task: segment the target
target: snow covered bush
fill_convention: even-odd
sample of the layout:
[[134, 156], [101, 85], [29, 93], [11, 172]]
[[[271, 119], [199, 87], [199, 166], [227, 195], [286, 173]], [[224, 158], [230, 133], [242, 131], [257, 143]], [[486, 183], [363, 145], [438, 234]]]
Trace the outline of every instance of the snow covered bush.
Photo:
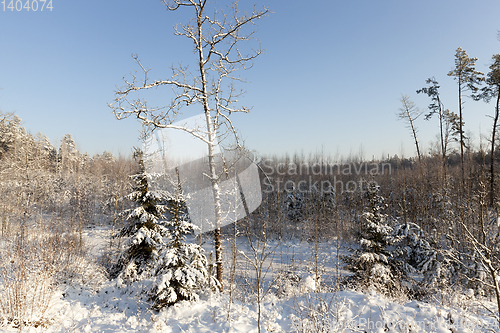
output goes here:
[[287, 269], [278, 272], [277, 274], [276, 283], [274, 287], [274, 291], [276, 295], [280, 298], [288, 298], [294, 295], [299, 293], [299, 286], [303, 278], [296, 272], [291, 269]]
[[2, 245], [0, 251], [0, 326], [5, 324], [22, 329], [23, 326], [40, 325], [50, 320], [46, 316], [56, 290], [54, 283], [56, 279], [57, 269], [50, 262], [57, 254], [45, 250], [43, 242], [34, 235], [18, 235]]
[[92, 290], [96, 290], [98, 286], [105, 278], [104, 270], [99, 266], [95, 264], [88, 254], [86, 246], [80, 246], [77, 233], [64, 232], [60, 229], [55, 229], [52, 221], [45, 219], [36, 224], [33, 220], [26, 221], [20, 225], [16, 226], [15, 235], [7, 237], [0, 237], [0, 331], [4, 332], [4, 327], [12, 327], [24, 332], [24, 328], [46, 326], [56, 320], [53, 309], [57, 303], [62, 291], [70, 286], [83, 285]]
[[428, 239], [422, 229], [417, 224], [410, 222], [397, 224], [393, 228], [393, 238], [394, 248], [392, 251], [392, 255], [400, 267], [401, 270], [408, 273], [419, 273], [424, 274], [429, 273], [435, 268], [438, 257], [438, 252]]
[[[393, 228], [394, 247], [392, 251], [392, 256], [399, 270], [407, 277], [406, 281], [412, 285], [413, 291], [413, 297], [419, 298], [425, 298], [430, 294], [436, 293], [436, 288], [440, 289], [444, 288], [448, 280], [448, 262], [437, 247], [437, 240], [429, 237], [417, 224], [410, 222], [405, 223], [397, 224]], [[417, 274], [423, 276], [418, 284], [410, 278], [410, 274]]]
[[404, 271], [411, 273], [421, 274], [422, 278], [417, 287], [418, 298], [428, 295], [434, 295], [440, 292], [447, 292], [448, 287], [457, 282], [458, 272], [461, 269], [451, 259], [449, 255], [451, 249], [445, 244], [445, 240], [439, 238], [435, 235], [427, 235], [421, 230], [419, 226], [413, 223], [395, 225], [395, 230], [394, 235], [396, 244], [394, 254], [396, 258]]

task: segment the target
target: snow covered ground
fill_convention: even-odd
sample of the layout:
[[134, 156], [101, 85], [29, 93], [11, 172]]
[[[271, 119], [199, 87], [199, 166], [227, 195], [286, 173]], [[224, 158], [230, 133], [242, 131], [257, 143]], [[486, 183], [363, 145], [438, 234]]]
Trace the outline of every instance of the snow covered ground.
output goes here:
[[[498, 326], [473, 297], [450, 295], [440, 302], [428, 303], [413, 301], [390, 301], [375, 293], [362, 293], [350, 290], [334, 292], [318, 292], [315, 287], [314, 268], [319, 267], [326, 285], [334, 286], [336, 271], [336, 243], [322, 243], [318, 244], [286, 242], [281, 243], [271, 242], [269, 249], [273, 252], [263, 267], [270, 268], [266, 280], [270, 291], [263, 300], [262, 332], [499, 332]], [[137, 284], [126, 288], [118, 288], [115, 281], [107, 281], [101, 273], [91, 265], [86, 275], [89, 279], [60, 286], [46, 314], [50, 321], [37, 327], [23, 327], [22, 332], [216, 332], [257, 332], [258, 310], [254, 295], [251, 291], [252, 266], [240, 255], [236, 278], [243, 287], [234, 289], [230, 297], [228, 291], [216, 294], [204, 293], [198, 303], [181, 303], [157, 313], [150, 310], [148, 302], [140, 295], [141, 285]], [[87, 229], [85, 235], [93, 256], [102, 255], [109, 244], [109, 230], [104, 228]], [[240, 238], [238, 248], [251, 258], [251, 251], [246, 238]], [[287, 272], [301, 278], [284, 283], [284, 276], [277, 272]], [[19, 328], [3, 325], [0, 332], [19, 332]], [[313, 264], [318, 257], [318, 265]]]

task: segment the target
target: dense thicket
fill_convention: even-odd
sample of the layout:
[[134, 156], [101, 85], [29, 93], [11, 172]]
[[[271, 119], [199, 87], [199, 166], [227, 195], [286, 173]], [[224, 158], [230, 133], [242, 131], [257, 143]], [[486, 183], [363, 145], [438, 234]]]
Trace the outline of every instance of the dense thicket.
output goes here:
[[0, 231], [2, 236], [8, 234], [12, 226], [18, 224], [23, 220], [48, 219], [55, 221], [61, 221], [73, 231], [79, 231], [87, 225], [107, 223], [115, 219], [115, 213], [121, 211], [126, 203], [118, 200], [128, 192], [129, 182], [128, 177], [133, 167], [132, 161], [123, 157], [118, 158], [107, 152], [92, 156], [79, 152], [72, 137], [67, 133], [56, 147], [42, 134], [33, 135], [27, 132], [21, 124], [21, 120], [16, 114], [0, 114], [0, 194], [2, 198], [0, 205]]
[[[386, 213], [393, 218], [415, 223], [427, 233], [441, 235], [447, 233], [451, 226], [458, 238], [463, 237], [456, 223], [458, 218], [473, 229], [480, 217], [477, 196], [479, 192], [479, 181], [488, 180], [489, 154], [481, 150], [469, 150], [466, 156], [466, 191], [462, 190], [460, 182], [460, 155], [456, 152], [449, 153], [444, 168], [441, 154], [424, 154], [420, 163], [415, 158], [399, 158], [397, 155], [383, 159], [366, 161], [359, 157], [334, 160], [324, 156], [311, 156], [307, 158], [303, 156], [262, 158], [260, 165], [262, 171], [261, 180], [264, 202], [255, 214], [260, 215], [265, 214], [273, 223], [267, 227], [278, 237], [297, 237], [303, 239], [314, 237], [336, 238], [337, 221], [340, 223], [340, 237], [346, 241], [353, 240], [361, 227], [360, 217], [369, 205], [369, 200], [365, 195], [370, 184], [377, 184], [387, 206]], [[496, 213], [498, 202], [493, 206], [483, 210], [484, 214]], [[322, 231], [318, 234], [315, 230], [319, 220]], [[336, 219], [336, 209], [340, 215]]]

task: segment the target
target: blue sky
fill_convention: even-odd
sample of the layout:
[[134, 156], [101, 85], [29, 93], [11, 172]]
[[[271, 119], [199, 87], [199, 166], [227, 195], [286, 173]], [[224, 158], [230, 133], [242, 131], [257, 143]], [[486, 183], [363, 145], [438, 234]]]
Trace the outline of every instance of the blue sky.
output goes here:
[[[240, 6], [250, 8], [252, 4], [268, 6], [274, 13], [259, 21], [257, 36], [266, 52], [256, 60], [253, 68], [239, 74], [249, 82], [241, 86], [247, 92], [242, 101], [253, 109], [250, 114], [236, 116], [234, 120], [248, 147], [264, 154], [324, 153], [334, 155], [358, 154], [361, 149], [365, 158], [397, 155], [413, 156], [415, 151], [409, 130], [396, 117], [401, 93], [408, 94], [422, 110], [429, 104], [428, 98], [415, 93], [431, 75], [439, 81], [445, 107], [457, 112], [457, 83], [445, 74], [453, 68], [455, 49], [460, 46], [472, 57], [478, 57], [477, 70], [487, 71], [493, 54], [500, 53], [500, 43], [498, 39], [500, 2], [496, 0], [465, 1], [461, 0], [445, 1], [358, 0], [344, 1], [318, 0], [313, 3], [277, 0], [241, 0]], [[70, 1], [52, 0], [53, 12], [4, 11], [0, 2], [0, 111], [18, 113], [31, 133], [42, 132], [55, 144], [67, 133], [72, 134], [80, 150], [93, 154], [107, 150], [117, 154], [129, 154], [132, 146], [138, 145], [138, 122], [133, 119], [117, 121], [106, 104], [114, 99], [115, 86], [121, 86], [121, 77], [137, 69], [130, 55], [137, 53], [154, 78], [168, 78], [170, 65], [193, 64], [192, 46], [182, 38], [173, 35], [173, 25], [188, 20], [189, 12], [167, 12], [159, 0], [142, 0]], [[493, 106], [467, 99], [464, 110], [466, 131], [472, 131], [474, 143], [480, 145], [479, 133], [490, 135]], [[436, 138], [438, 118], [428, 121], [418, 119], [419, 137], [425, 152]], [[226, 6], [230, 1], [216, 1], [214, 6]]]

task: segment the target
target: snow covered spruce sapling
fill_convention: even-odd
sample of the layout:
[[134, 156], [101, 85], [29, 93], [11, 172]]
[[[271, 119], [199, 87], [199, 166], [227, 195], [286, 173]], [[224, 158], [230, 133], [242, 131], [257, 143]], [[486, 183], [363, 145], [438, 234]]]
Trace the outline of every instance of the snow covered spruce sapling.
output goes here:
[[[447, 283], [450, 271], [449, 262], [442, 254], [437, 246], [438, 240], [436, 236], [428, 237], [418, 225], [412, 222], [407, 222], [396, 224], [393, 229], [394, 245], [392, 252], [392, 256], [399, 269], [407, 279], [407, 281], [413, 283], [413, 297], [418, 298], [425, 298], [443, 291]], [[422, 279], [416, 284], [414, 280], [409, 278], [409, 274], [422, 274]]]
[[118, 278], [118, 284], [121, 285], [144, 279], [149, 278], [158, 260], [159, 252], [165, 245], [163, 237], [168, 235], [168, 229], [160, 224], [159, 220], [164, 218], [166, 207], [163, 203], [168, 199], [166, 192], [160, 191], [150, 191], [148, 184], [148, 175], [145, 170], [142, 151], [136, 149], [134, 155], [139, 165], [139, 170], [138, 174], [132, 176], [133, 182], [133, 192], [125, 197], [138, 205], [137, 207], [123, 211], [120, 215], [125, 217], [129, 223], [114, 237], [128, 237], [125, 248], [111, 272], [111, 278]]
[[167, 205], [169, 218], [165, 224], [170, 230], [170, 239], [164, 251], [161, 252], [155, 269], [156, 280], [153, 287], [151, 296], [154, 308], [159, 309], [163, 307], [172, 305], [179, 301], [197, 301], [199, 291], [206, 286], [210, 279], [210, 285], [217, 286], [217, 280], [209, 276], [207, 269], [207, 259], [203, 252], [203, 248], [199, 245], [195, 243], [186, 243], [186, 236], [194, 231], [198, 227], [191, 223], [188, 216], [184, 197], [182, 193], [180, 184], [178, 182], [176, 193], [170, 197]]
[[369, 209], [361, 215], [362, 224], [358, 236], [360, 243], [360, 247], [351, 261], [351, 270], [355, 272], [353, 279], [356, 284], [363, 289], [373, 289], [383, 294], [394, 297], [401, 296], [404, 292], [401, 283], [401, 273], [394, 262], [388, 249], [393, 243], [393, 228], [388, 224], [387, 215], [382, 213], [386, 206], [384, 199], [379, 193], [379, 186], [372, 182], [369, 182], [367, 194], [369, 202]]
[[[174, 304], [179, 301], [186, 300], [192, 301], [198, 299], [197, 292], [205, 286], [209, 280], [207, 269], [207, 260], [200, 245], [186, 243], [186, 236], [194, 231], [196, 226], [189, 222], [185, 200], [178, 181], [176, 193], [172, 194], [165, 191], [151, 191], [148, 182], [152, 180], [153, 176], [146, 173], [141, 150], [136, 150], [135, 156], [139, 164], [140, 172], [132, 177], [135, 183], [134, 190], [126, 198], [138, 204], [136, 208], [128, 209], [122, 213], [130, 223], [120, 231], [117, 236], [122, 237], [129, 237], [124, 251], [121, 255], [111, 274], [111, 278], [118, 278], [118, 285], [129, 284], [135, 281], [144, 280], [152, 281], [151, 289], [147, 291], [153, 303], [153, 307], [157, 309]], [[163, 239], [168, 238], [167, 244]]]

